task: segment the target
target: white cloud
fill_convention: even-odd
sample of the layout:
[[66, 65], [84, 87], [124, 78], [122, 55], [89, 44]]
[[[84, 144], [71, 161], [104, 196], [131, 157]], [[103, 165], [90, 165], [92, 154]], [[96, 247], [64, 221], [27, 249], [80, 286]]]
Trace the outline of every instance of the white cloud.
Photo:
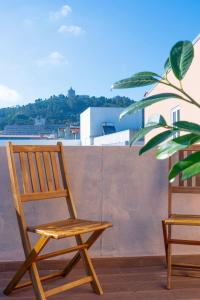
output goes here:
[[50, 13], [50, 20], [55, 21], [67, 16], [72, 12], [72, 10], [70, 6], [66, 4], [67, 5], [63, 5], [60, 9], [60, 10], [53, 12]]
[[67, 26], [65, 25], [61, 25], [58, 30], [59, 33], [72, 35], [77, 36], [78, 36], [82, 34], [86, 32], [79, 26], [73, 25]]
[[5, 85], [0, 84], [0, 105], [1, 109], [3, 107], [13, 106], [21, 104], [24, 102], [21, 95], [15, 90], [10, 88]]
[[60, 52], [56, 51], [53, 52], [48, 55], [48, 56], [41, 59], [37, 60], [37, 65], [41, 67], [42, 66], [49, 65], [53, 66], [57, 66], [65, 64], [68, 64], [68, 62], [65, 58]]

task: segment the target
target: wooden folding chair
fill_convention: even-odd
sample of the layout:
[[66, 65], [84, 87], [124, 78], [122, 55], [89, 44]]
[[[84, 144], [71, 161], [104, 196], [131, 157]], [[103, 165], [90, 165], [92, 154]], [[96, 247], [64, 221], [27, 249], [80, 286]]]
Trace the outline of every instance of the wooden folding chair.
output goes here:
[[[165, 247], [167, 266], [167, 288], [170, 289], [172, 285], [172, 281], [171, 279], [172, 275], [182, 275], [177, 273], [181, 268], [188, 277], [192, 274], [188, 271], [195, 270], [200, 270], [200, 265], [189, 264], [181, 263], [172, 263], [172, 244], [185, 245], [200, 245], [200, 241], [194, 240], [185, 240], [172, 237], [172, 226], [200, 226], [200, 215], [188, 214], [173, 213], [174, 209], [173, 208], [173, 195], [182, 194], [188, 194], [188, 206], [190, 202], [189, 198], [191, 194], [200, 194], [200, 174], [194, 177], [185, 181], [181, 181], [181, 173], [175, 183], [168, 185], [168, 219], [162, 220], [163, 234]], [[200, 151], [200, 146], [196, 145], [195, 146], [185, 149], [179, 152], [178, 155], [179, 160], [183, 159], [193, 152]], [[169, 171], [171, 168], [174, 157], [169, 159]], [[194, 271], [192, 275], [194, 278]], [[196, 277], [199, 277], [198, 273]]]
[[[98, 238], [106, 228], [113, 226], [109, 222], [92, 221], [78, 219], [72, 194], [69, 188], [65, 162], [64, 157], [63, 147], [60, 142], [55, 146], [20, 146], [9, 143], [7, 147], [7, 153], [9, 170], [14, 201], [22, 242], [26, 259], [17, 272], [4, 291], [7, 296], [14, 290], [32, 285], [35, 293], [36, 299], [43, 300], [47, 297], [70, 289], [85, 284], [90, 283], [94, 292], [101, 295], [103, 292], [93, 266], [88, 250]], [[23, 206], [27, 201], [31, 201], [60, 198], [66, 198], [70, 218], [60, 221], [37, 226], [28, 226], [26, 222], [24, 213]], [[40, 277], [37, 266], [37, 262], [46, 259], [74, 251], [78, 251], [62, 272], [58, 272], [47, 276]], [[43, 290], [42, 281], [59, 277], [66, 277], [81, 258], [83, 260], [85, 269], [87, 276], [80, 279], [46, 291]], [[74, 237], [77, 245], [69, 248], [41, 255], [40, 254], [43, 249], [51, 239], [63, 239], [61, 238]], [[29, 236], [29, 232], [39, 234], [40, 238], [32, 249]], [[29, 271], [31, 281], [18, 284], [26, 271]], [[90, 237], [84, 242], [82, 236], [85, 233], [91, 233]], [[19, 186], [22, 178], [23, 187]], [[20, 169], [18, 172], [17, 165]]]

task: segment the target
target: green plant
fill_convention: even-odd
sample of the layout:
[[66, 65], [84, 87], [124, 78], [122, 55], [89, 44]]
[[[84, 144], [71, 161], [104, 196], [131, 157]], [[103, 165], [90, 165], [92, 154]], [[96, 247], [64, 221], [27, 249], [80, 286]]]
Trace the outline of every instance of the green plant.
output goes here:
[[[178, 41], [172, 48], [169, 56], [164, 66], [165, 70], [165, 74], [161, 76], [153, 72], [140, 72], [135, 74], [129, 78], [121, 80], [113, 84], [112, 88], [116, 89], [133, 88], [145, 86], [158, 83], [168, 86], [175, 92], [173, 93], [162, 93], [147, 97], [130, 105], [124, 110], [120, 116], [122, 118], [128, 114], [134, 113], [158, 102], [165, 101], [169, 99], [179, 99], [197, 107], [195, 108], [200, 110], [200, 103], [194, 99], [184, 90], [182, 80], [190, 67], [194, 56], [194, 51], [193, 44], [189, 41]], [[152, 138], [140, 149], [139, 154], [142, 155], [149, 150], [157, 146], [156, 157], [159, 159], [165, 159], [171, 156], [177, 152], [194, 144], [200, 142], [200, 125], [198, 124], [186, 121], [179, 121], [169, 125], [161, 114], [150, 118], [145, 126], [135, 134], [130, 144], [132, 145], [142, 138], [151, 131], [157, 128], [163, 129], [163, 131]], [[200, 173], [200, 151], [190, 154], [190, 155], [183, 160], [177, 162], [172, 168], [169, 173], [169, 180], [173, 181], [178, 174], [182, 171], [182, 179], [185, 180]], [[171, 70], [178, 81], [178, 85], [173, 84], [168, 78], [168, 74]], [[182, 132], [185, 134], [175, 138], [175, 133]]]

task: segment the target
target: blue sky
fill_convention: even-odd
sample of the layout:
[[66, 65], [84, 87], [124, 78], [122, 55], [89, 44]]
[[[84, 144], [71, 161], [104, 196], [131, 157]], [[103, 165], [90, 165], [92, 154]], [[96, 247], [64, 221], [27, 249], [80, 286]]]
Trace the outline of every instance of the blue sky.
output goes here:
[[162, 73], [164, 63], [171, 47], [176, 41], [184, 39], [192, 40], [200, 33], [200, 21], [199, 17], [200, 1], [172, 0], [139, 0], [71, 0], [67, 1], [59, 0], [0, 0], [0, 107], [31, 102], [37, 98], [43, 98], [62, 93], [67, 94], [68, 87], [72, 86], [78, 94], [85, 94], [112, 97], [118, 94], [128, 96], [136, 100], [143, 96], [145, 89], [118, 90], [110, 91], [110, 87], [113, 82], [127, 77], [138, 71], [150, 70]]

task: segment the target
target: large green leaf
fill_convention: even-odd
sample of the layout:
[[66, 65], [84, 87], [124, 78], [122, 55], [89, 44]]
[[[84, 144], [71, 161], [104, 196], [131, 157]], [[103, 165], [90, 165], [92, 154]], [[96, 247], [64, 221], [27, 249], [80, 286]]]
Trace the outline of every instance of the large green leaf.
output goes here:
[[170, 60], [168, 57], [164, 65], [164, 67], [166, 74], [171, 68]]
[[182, 80], [183, 79], [191, 64], [194, 56], [194, 51], [193, 44], [189, 41], [178, 41], [172, 48], [170, 54], [170, 64], [174, 74], [178, 80]]
[[161, 126], [157, 124], [154, 124], [156, 125], [152, 125], [147, 127], [142, 128], [136, 132], [130, 142], [130, 146], [131, 146], [136, 143], [136, 142], [140, 140], [147, 134], [151, 131], [156, 128], [158, 128]]
[[182, 176], [182, 180], [185, 180], [190, 178], [196, 175], [200, 174], [200, 161], [192, 165], [183, 171]]
[[173, 125], [177, 127], [181, 130], [188, 131], [195, 134], [199, 134], [200, 136], [200, 125], [192, 122], [184, 121], [178, 121], [173, 124]]
[[144, 72], [139, 72], [134, 74], [133, 76], [141, 77], [152, 76], [158, 78], [162, 79], [160, 78], [163, 78], [158, 74], [154, 72], [148, 71], [142, 71]]
[[125, 115], [130, 114], [137, 112], [137, 111], [149, 106], [155, 103], [171, 98], [182, 99], [182, 98], [180, 95], [172, 93], [160, 93], [162, 94], [158, 94], [148, 97], [147, 97], [139, 101], [135, 102], [126, 108], [124, 110], [120, 115], [120, 119], [125, 116]]
[[169, 130], [162, 132], [155, 136], [146, 143], [145, 146], [142, 147], [139, 152], [139, 155], [143, 155], [144, 153], [157, 146], [161, 143], [163, 142], [174, 134], [175, 131], [173, 130]]
[[167, 125], [167, 123], [163, 116], [159, 114], [155, 114], [151, 116], [150, 117], [147, 122], [145, 126], [145, 127], [150, 126], [155, 124], [159, 124], [159, 125], [163, 126]]
[[159, 82], [159, 80], [160, 76], [158, 74], [151, 72], [145, 71], [147, 72], [141, 72], [137, 73], [130, 77], [116, 82], [113, 84], [111, 88], [115, 89], [119, 89], [130, 88], [140, 87], [153, 84]]
[[192, 134], [187, 134], [182, 136], [181, 136], [170, 141], [160, 146], [157, 151], [156, 155], [158, 159], [165, 159], [171, 156], [178, 151], [186, 148], [199, 141], [200, 141], [200, 135]]
[[179, 161], [175, 164], [174, 164], [169, 173], [168, 176], [170, 182], [173, 182], [177, 175], [184, 170], [185, 170], [195, 164], [200, 162], [200, 151], [193, 153], [189, 155], [184, 159], [180, 161]]
[[167, 124], [163, 116], [161, 115], [155, 115], [151, 117], [150, 117], [145, 127], [136, 132], [133, 137], [131, 141], [130, 142], [130, 146], [132, 145], [143, 138], [144, 136], [154, 129], [161, 127], [163, 127]]

